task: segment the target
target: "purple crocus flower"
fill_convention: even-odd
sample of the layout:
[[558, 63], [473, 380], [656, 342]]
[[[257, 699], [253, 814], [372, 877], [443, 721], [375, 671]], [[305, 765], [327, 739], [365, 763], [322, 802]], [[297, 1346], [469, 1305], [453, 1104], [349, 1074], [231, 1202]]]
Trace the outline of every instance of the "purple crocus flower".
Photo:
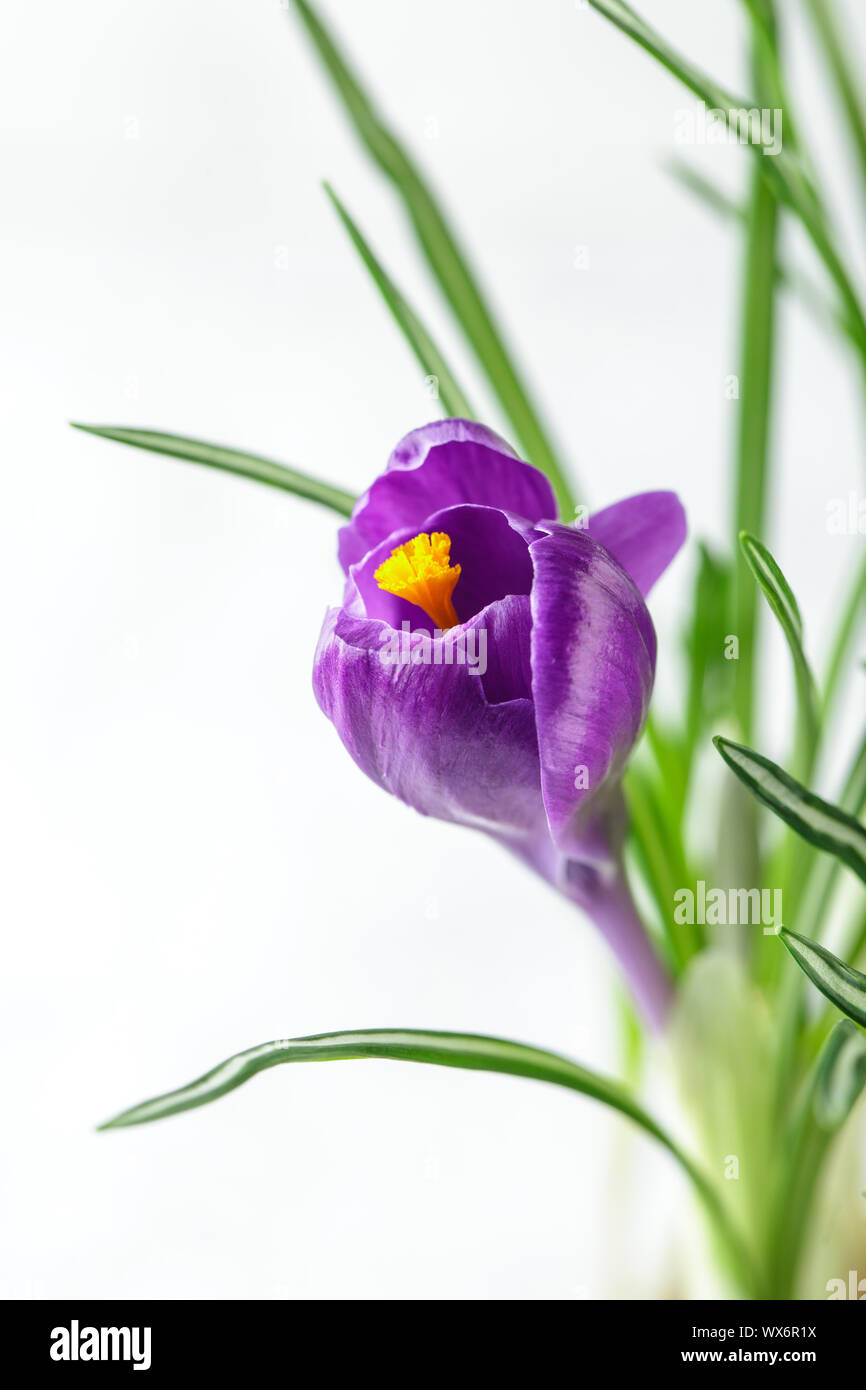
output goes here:
[[685, 535], [684, 511], [674, 493], [652, 492], [629, 498], [594, 514], [584, 526], [559, 523], [549, 481], [485, 426], [452, 418], [413, 431], [396, 448], [385, 471], [359, 500], [340, 534], [339, 555], [347, 576], [343, 604], [327, 613], [315, 659], [314, 693], [354, 760], [373, 781], [423, 814], [484, 830], [505, 845], [590, 915], [616, 953], [649, 1019], [662, 1022], [671, 987], [631, 903], [620, 863], [626, 816], [619, 781], [645, 721], [654, 679], [656, 638], [644, 597], [681, 546]]

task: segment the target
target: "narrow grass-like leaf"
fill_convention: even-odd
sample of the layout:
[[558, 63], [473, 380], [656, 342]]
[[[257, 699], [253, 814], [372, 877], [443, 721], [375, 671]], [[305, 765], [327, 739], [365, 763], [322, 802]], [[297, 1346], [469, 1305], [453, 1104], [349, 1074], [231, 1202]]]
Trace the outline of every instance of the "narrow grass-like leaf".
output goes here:
[[684, 57], [622, 0], [588, 0], [592, 7], [632, 39], [713, 110], [722, 112], [725, 123], [760, 161], [761, 174], [779, 198], [785, 201], [798, 215], [837, 288], [857, 342], [858, 349], [866, 364], [866, 317], [853, 281], [838, 251], [826, 217], [799, 156], [787, 146], [771, 154], [772, 142], [766, 141], [760, 129], [759, 103], [744, 100], [726, 90]]
[[798, 935], [783, 927], [779, 934], [788, 950], [803, 971], [817, 988], [844, 1014], [862, 1027], [866, 1027], [866, 976], [840, 960], [832, 953], [820, 944]]
[[256, 455], [182, 436], [145, 430], [111, 426], [99, 426], [70, 422], [73, 428], [134, 447], [221, 470], [289, 492], [328, 507], [341, 515], [350, 516], [356, 499], [351, 493], [272, 460]]
[[598, 1076], [561, 1055], [508, 1040], [480, 1035], [401, 1029], [338, 1032], [270, 1042], [236, 1054], [189, 1085], [129, 1109], [101, 1127], [113, 1128], [144, 1123], [209, 1103], [252, 1078], [257, 1073], [278, 1064], [353, 1059], [387, 1059], [512, 1074], [568, 1087], [617, 1109], [669, 1146], [668, 1138], [617, 1082]]
[[797, 689], [798, 709], [797, 770], [806, 776], [810, 772], [818, 739], [819, 725], [817, 691], [812, 673], [803, 648], [802, 618], [796, 599], [783, 573], [768, 549], [757, 538], [742, 530], [739, 537], [741, 550], [771, 609], [779, 622], [791, 653]]
[[326, 181], [324, 188], [349, 236], [424, 372], [436, 378], [438, 399], [449, 417], [473, 418], [472, 410], [443, 354], [413, 309], [382, 266], [369, 244], [331, 186]]
[[655, 902], [666, 958], [675, 974], [679, 976], [702, 945], [702, 930], [700, 926], [675, 923], [673, 917], [677, 889], [690, 880], [684, 861], [681, 839], [675, 828], [669, 826], [657, 794], [657, 782], [639, 762], [632, 760], [623, 783], [629, 818], [629, 833], [636, 855], [638, 867]]
[[750, 749], [717, 735], [713, 741], [721, 756], [744, 785], [762, 802], [809, 843], [836, 856], [866, 882], [866, 829], [860, 822], [840, 808], [819, 798], [770, 760]]
[[797, 648], [800, 658], [804, 660], [802, 648], [802, 618], [795, 596], [780, 568], [767, 548], [758, 539], [743, 530], [739, 537], [741, 548], [772, 610], [780, 622], [789, 645]]
[[667, 1149], [687, 1174], [706, 1206], [742, 1282], [755, 1293], [758, 1281], [750, 1257], [733, 1227], [715, 1188], [704, 1173], [655, 1120], [646, 1113], [620, 1083], [592, 1073], [564, 1056], [512, 1041], [479, 1035], [415, 1030], [388, 1029], [341, 1032], [271, 1042], [234, 1055], [191, 1084], [127, 1110], [100, 1127], [106, 1129], [142, 1124], [209, 1103], [240, 1085], [261, 1071], [282, 1063], [359, 1059], [385, 1059], [509, 1074], [562, 1086], [598, 1101], [622, 1113]]
[[700, 735], [720, 712], [729, 707], [731, 688], [731, 662], [725, 659], [725, 638], [729, 630], [730, 598], [732, 586], [732, 574], [729, 564], [712, 553], [702, 542], [699, 546], [698, 567], [693, 594], [691, 615], [685, 641], [689, 680], [684, 737], [684, 757], [687, 785]]
[[[773, 381], [776, 304], [775, 280], [778, 215], [777, 197], [758, 167], [753, 168], [747, 223], [745, 253], [741, 290], [739, 376], [740, 383], [734, 505], [737, 531], [763, 532], [770, 466], [770, 429]], [[736, 663], [734, 697], [741, 735], [747, 740], [751, 740], [755, 679], [754, 647], [757, 621], [755, 588], [741, 558], [735, 572], [733, 630], [739, 637], [739, 659]], [[760, 64], [755, 60], [756, 80], [760, 75]]]
[[554, 488], [563, 517], [569, 520], [574, 517], [574, 499], [565, 475], [523, 383], [465, 255], [423, 176], [391, 130], [386, 126], [340, 50], [334, 38], [308, 0], [295, 0], [295, 7], [367, 151], [397, 189], [432, 272], [513, 427], [528, 460], [547, 474]]
[[[859, 343], [848, 318], [837, 310], [820, 287], [801, 268], [782, 262], [777, 258], [775, 275], [779, 285], [794, 294], [822, 328], [846, 334], [859, 349]], [[667, 162], [666, 167], [671, 176], [707, 208], [728, 221], [745, 225], [748, 220], [748, 209], [729, 195], [701, 172], [683, 160], [676, 159]]]
[[854, 577], [833, 642], [823, 687], [823, 713], [825, 720], [835, 700], [840, 680], [850, 656], [851, 647], [862, 626], [862, 621], [866, 607], [866, 553], [864, 553]]
[[846, 38], [842, 33], [832, 0], [805, 0], [811, 14], [835, 84], [840, 102], [845, 115], [860, 167], [863, 194], [866, 196], [866, 111], [862, 99], [862, 83], [851, 60], [851, 50]]

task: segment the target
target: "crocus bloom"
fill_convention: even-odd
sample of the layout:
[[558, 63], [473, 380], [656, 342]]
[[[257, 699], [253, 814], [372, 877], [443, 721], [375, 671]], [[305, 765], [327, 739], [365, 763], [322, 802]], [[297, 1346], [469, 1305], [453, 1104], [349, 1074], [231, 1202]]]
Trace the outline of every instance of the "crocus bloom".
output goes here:
[[626, 499], [592, 515], [584, 525], [560, 523], [550, 483], [487, 427], [451, 418], [415, 430], [402, 440], [339, 534], [339, 555], [347, 577], [342, 605], [328, 611], [314, 662], [314, 693], [356, 763], [373, 781], [420, 812], [488, 832], [589, 913], [610, 943], [651, 1021], [662, 1021], [670, 985], [630, 901], [620, 862], [625, 819], [619, 780], [645, 720], [655, 674], [656, 638], [644, 597], [684, 542], [685, 517], [675, 494], [655, 491]]

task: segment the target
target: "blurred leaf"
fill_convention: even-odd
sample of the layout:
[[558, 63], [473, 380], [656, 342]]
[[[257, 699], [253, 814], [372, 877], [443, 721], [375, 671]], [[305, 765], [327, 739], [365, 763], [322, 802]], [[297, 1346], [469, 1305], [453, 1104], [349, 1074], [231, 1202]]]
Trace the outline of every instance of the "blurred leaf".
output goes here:
[[823, 709], [825, 719], [831, 709], [838, 690], [840, 679], [846, 667], [854, 640], [860, 633], [866, 608], [866, 553], [864, 553], [854, 577], [833, 642], [824, 682]]
[[860, 167], [863, 193], [866, 197], [866, 112], [862, 103], [861, 74], [851, 59], [852, 51], [847, 37], [842, 33], [832, 0], [805, 0], [811, 14], [832, 75], [835, 81], [838, 96], [846, 118]]
[[348, 492], [267, 458], [185, 437], [152, 431], [111, 426], [99, 426], [70, 422], [72, 427], [94, 435], [160, 454], [200, 464], [266, 484], [319, 503], [345, 516], [350, 516], [356, 499]]
[[729, 706], [732, 686], [732, 663], [724, 658], [725, 640], [728, 634], [732, 572], [729, 564], [713, 554], [703, 542], [698, 546], [698, 568], [695, 583], [691, 617], [686, 639], [686, 648], [689, 670], [689, 683], [685, 738], [687, 764], [690, 768], [699, 737], [708, 724]]
[[816, 1121], [825, 1131], [836, 1131], [844, 1123], [860, 1096], [866, 1083], [866, 1035], [849, 1020], [840, 1020], [834, 1027], [818, 1060], [814, 1093], [814, 1110]]
[[412, 308], [382, 266], [356, 224], [330, 185], [326, 181], [325, 190], [343, 224], [425, 374], [436, 378], [439, 400], [444, 408], [445, 414], [451, 417], [474, 418], [472, 410], [442, 353]]
[[779, 622], [790, 650], [795, 672], [798, 707], [797, 770], [806, 777], [810, 772], [818, 740], [819, 726], [817, 693], [813, 676], [804, 652], [801, 614], [795, 597], [784, 575], [768, 549], [752, 535], [742, 530], [739, 537], [742, 552], [769, 605]]
[[[772, 1112], [774, 1038], [766, 999], [748, 977], [745, 961], [721, 944], [708, 947], [692, 962], [678, 989], [667, 1037], [677, 1085], [685, 1116], [701, 1138], [701, 1153], [714, 1156], [721, 1194], [743, 1231], [757, 1242], [762, 1212], [774, 1183]], [[724, 1180], [722, 1162], [726, 1154], [739, 1160], [736, 1180]]]
[[752, 750], [717, 735], [713, 742], [726, 763], [753, 794], [808, 842], [835, 855], [866, 882], [866, 829], [852, 815], [818, 797], [768, 759]]
[[[807, 310], [822, 327], [846, 333], [859, 348], [859, 343], [848, 319], [837, 311], [820, 288], [798, 267], [776, 260], [775, 275], [779, 284], [796, 295]], [[668, 162], [666, 167], [674, 179], [708, 208], [728, 221], [745, 224], [748, 220], [748, 209], [732, 198], [699, 171], [683, 160], [675, 159]]]
[[624, 789], [629, 819], [629, 833], [643, 877], [656, 906], [658, 924], [667, 961], [676, 974], [680, 974], [688, 962], [701, 948], [704, 933], [698, 924], [675, 924], [673, 917], [675, 894], [691, 877], [685, 864], [681, 837], [671, 826], [659, 799], [658, 782], [638, 760], [630, 762], [624, 781]]
[[679, 53], [656, 31], [622, 0], [589, 0], [591, 6], [651, 55], [710, 108], [724, 112], [726, 125], [745, 141], [759, 163], [761, 175], [778, 198], [786, 202], [799, 217], [838, 290], [860, 353], [866, 363], [866, 318], [855, 286], [836, 247], [828, 222], [802, 161], [796, 153], [785, 147], [775, 154], [765, 156], [763, 137], [755, 140], [749, 112], [760, 109], [760, 102], [745, 100], [727, 91]]
[[[820, 936], [822, 926], [830, 912], [834, 889], [839, 876], [840, 860], [831, 855], [819, 857], [811, 867], [800, 901], [802, 905], [797, 922], [802, 923], [806, 937]], [[838, 799], [840, 809], [859, 821], [866, 802], [866, 734], [864, 734], [854, 758]], [[855, 937], [846, 954], [856, 960], [858, 953]]]
[[[832, 853], [832, 848], [813, 840], [810, 852], [794, 861], [800, 871], [792, 875], [793, 900], [797, 902], [797, 922], [805, 939], [819, 938], [830, 915], [841, 864], [847, 861]], [[783, 977], [777, 1005], [780, 1061], [779, 1078], [779, 1104], [787, 1102], [787, 1094], [795, 1073], [803, 1011], [805, 977], [789, 971]], [[857, 825], [866, 801], [866, 735], [864, 735], [838, 798], [838, 809]], [[846, 943], [845, 954], [853, 961], [857, 960], [863, 944], [856, 926]], [[815, 855], [815, 848], [831, 848], [831, 854]], [[779, 968], [777, 964], [774, 971], [778, 978]]]
[[713, 1185], [675, 1141], [646, 1113], [620, 1084], [596, 1074], [560, 1055], [512, 1041], [478, 1035], [399, 1029], [340, 1032], [267, 1043], [233, 1056], [191, 1084], [127, 1110], [99, 1128], [106, 1129], [142, 1124], [211, 1102], [240, 1085], [262, 1070], [284, 1063], [377, 1058], [510, 1074], [562, 1086], [601, 1102], [624, 1114], [667, 1149], [688, 1175], [710, 1214], [746, 1287], [756, 1288], [755, 1272], [736, 1232], [732, 1229]]
[[568, 483], [465, 256], [423, 176], [391, 131], [387, 128], [343, 56], [334, 39], [308, 0], [294, 0], [295, 7], [367, 151], [398, 190], [427, 260], [447, 300], [516, 433], [528, 460], [547, 474], [555, 490], [562, 515], [569, 520], [574, 517], [574, 501]]
[[817, 988], [844, 1014], [862, 1026], [866, 1026], [866, 977], [839, 959], [820, 944], [798, 935], [783, 927], [780, 932], [781, 939], [799, 966]]
[[827, 1038], [806, 1082], [804, 1093], [788, 1131], [783, 1137], [777, 1157], [778, 1180], [771, 1224], [770, 1247], [774, 1253], [773, 1286], [779, 1298], [793, 1297], [799, 1258], [802, 1252], [819, 1177], [833, 1136], [842, 1126], [861, 1095], [866, 1077], [866, 1036], [850, 1022], [841, 1019]]

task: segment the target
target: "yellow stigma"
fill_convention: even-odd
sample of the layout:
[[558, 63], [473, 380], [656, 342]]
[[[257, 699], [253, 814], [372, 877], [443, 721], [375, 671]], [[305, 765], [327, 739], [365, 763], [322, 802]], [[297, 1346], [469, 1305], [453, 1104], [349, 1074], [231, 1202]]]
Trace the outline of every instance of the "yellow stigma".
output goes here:
[[392, 551], [391, 557], [382, 563], [375, 572], [374, 577], [380, 588], [421, 608], [439, 629], [445, 630], [460, 623], [451, 596], [461, 573], [460, 565], [450, 566], [451, 537], [444, 533], [437, 532], [430, 534], [422, 533]]

